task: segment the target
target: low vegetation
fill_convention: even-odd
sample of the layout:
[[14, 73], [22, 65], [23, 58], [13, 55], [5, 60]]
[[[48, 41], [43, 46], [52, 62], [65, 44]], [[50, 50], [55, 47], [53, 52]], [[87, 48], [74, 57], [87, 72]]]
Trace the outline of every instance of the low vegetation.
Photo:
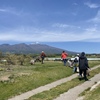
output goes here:
[[[84, 82], [84, 80], [80, 81], [79, 82], [78, 78], [74, 78], [76, 79], [72, 79], [72, 80], [67, 82], [55, 87], [55, 88], [50, 89], [52, 90], [42, 92], [42, 93], [37, 94], [29, 98], [28, 100], [52, 100], [57, 97], [61, 94], [68, 91], [70, 89]], [[91, 76], [89, 78], [93, 77], [94, 75], [99, 73], [100, 72], [100, 68], [99, 68], [97, 69], [96, 69], [92, 71], [91, 72]], [[86, 99], [89, 100], [96, 100], [94, 99]], [[98, 93], [100, 92], [98, 91], [97, 91]], [[95, 99], [98, 100], [100, 99]], [[85, 98], [84, 100], [86, 100]], [[100, 96], [99, 95], [99, 97], [100, 97]]]
[[95, 90], [90, 91], [86, 91], [84, 95], [85, 95], [84, 100], [100, 100], [100, 84], [99, 86], [94, 89]]
[[[72, 71], [72, 69], [68, 67], [64, 67], [62, 62], [60, 61], [45, 61], [44, 64], [41, 64], [41, 62], [37, 62], [35, 65], [31, 65], [28, 63], [27, 63], [23, 65], [8, 65], [10, 66], [6, 65], [4, 67], [2, 63], [1, 65], [0, 78], [0, 100], [6, 100], [11, 97], [22, 93], [36, 88], [52, 82], [62, 78], [67, 77], [73, 74]], [[92, 67], [96, 65], [100, 64], [100, 62], [98, 61], [89, 61], [90, 68], [91, 67]]]
[[[94, 87], [93, 85], [93, 88], [91, 87], [87, 89], [80, 94], [79, 93], [79, 97], [82, 97], [83, 99], [84, 100], [100, 100], [100, 84], [97, 85], [97, 82], [96, 82], [93, 84], [97, 86]], [[92, 89], [91, 90], [91, 88], [92, 88]]]

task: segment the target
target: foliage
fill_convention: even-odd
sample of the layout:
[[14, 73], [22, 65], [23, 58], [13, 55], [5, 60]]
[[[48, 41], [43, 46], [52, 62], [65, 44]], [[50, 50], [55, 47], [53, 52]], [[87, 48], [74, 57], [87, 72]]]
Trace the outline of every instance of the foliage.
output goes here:
[[[71, 79], [73, 80], [67, 82], [55, 87], [56, 88], [53, 88], [49, 90], [45, 91], [41, 93], [39, 93], [29, 98], [28, 100], [52, 100], [57, 97], [61, 94], [68, 91], [70, 89], [84, 82], [84, 80], [80, 81], [76, 78], [75, 79]], [[91, 72], [91, 76], [89, 78], [93, 77], [94, 75], [99, 73], [100, 72], [100, 68], [96, 69], [95, 70]], [[86, 100], [98, 100], [100, 99], [95, 99], [96, 97], [96, 95], [94, 99], [89, 98], [91, 99], [83, 99]], [[96, 94], [99, 94], [100, 92], [99, 93], [100, 90], [96, 92], [99, 92]], [[100, 98], [100, 95], [98, 95], [99, 96]]]
[[91, 91], [87, 91], [85, 94], [85, 96], [84, 100], [100, 100], [100, 84], [99, 86], [95, 88], [95, 89]]
[[[72, 75], [72, 69], [68, 67], [64, 67], [62, 62], [60, 61], [44, 61], [44, 64], [39, 63], [41, 62], [36, 62], [35, 65], [31, 65], [27, 62], [31, 59], [30, 55], [19, 55], [11, 54], [13, 55], [8, 54], [8, 55], [4, 57], [7, 58], [8, 56], [8, 60], [9, 59], [13, 62], [17, 61], [17, 64], [13, 64], [5, 65], [2, 67], [0, 67], [5, 69], [2, 71], [0, 71], [0, 79], [5, 77], [10, 80], [2, 81], [0, 83], [0, 100], [8, 100], [6, 99], [13, 97], [11, 96], [17, 95], [22, 93], [36, 88], [52, 82], [62, 78], [67, 77], [71, 75]], [[23, 65], [19, 65], [18, 63], [19, 59], [19, 57], [23, 57], [21, 59], [25, 58], [24, 59], [24, 61]], [[100, 62], [96, 61], [97, 62], [93, 62], [93, 66], [92, 67], [92, 62], [89, 62], [91, 65], [92, 68], [94, 65], [100, 64]]]

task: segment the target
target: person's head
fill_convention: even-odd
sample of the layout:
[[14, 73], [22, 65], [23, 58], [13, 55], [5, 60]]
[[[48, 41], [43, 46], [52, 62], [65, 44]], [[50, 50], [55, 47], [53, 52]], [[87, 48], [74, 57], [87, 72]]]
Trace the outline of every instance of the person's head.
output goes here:
[[41, 52], [44, 53], [44, 51]]
[[63, 53], [65, 52], [64, 50]]
[[79, 56], [79, 54], [76, 55]]
[[81, 56], [85, 56], [85, 52], [83, 52], [82, 51]]

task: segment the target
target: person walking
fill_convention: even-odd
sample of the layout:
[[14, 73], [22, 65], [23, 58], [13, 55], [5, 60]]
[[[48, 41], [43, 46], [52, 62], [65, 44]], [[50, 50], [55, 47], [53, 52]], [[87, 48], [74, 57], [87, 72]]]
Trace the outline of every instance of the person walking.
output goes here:
[[79, 72], [80, 78], [79, 78], [81, 81], [82, 77], [82, 73], [86, 82], [88, 79], [86, 73], [87, 69], [89, 66], [88, 65], [88, 61], [85, 55], [85, 52], [82, 52], [79, 58]]
[[46, 57], [46, 53], [45, 55], [44, 51], [42, 51], [40, 56], [42, 60], [41, 62], [43, 65], [44, 62], [44, 58]]
[[73, 67], [73, 73], [78, 72], [79, 59], [79, 54], [77, 54], [72, 63]]
[[73, 73], [77, 73], [78, 62], [77, 58], [75, 58], [72, 63], [73, 67]]
[[62, 61], [63, 59], [64, 66], [66, 66], [67, 58], [68, 55], [64, 50], [61, 55]]
[[74, 57], [77, 58], [77, 59], [79, 63], [79, 54], [78, 54]]

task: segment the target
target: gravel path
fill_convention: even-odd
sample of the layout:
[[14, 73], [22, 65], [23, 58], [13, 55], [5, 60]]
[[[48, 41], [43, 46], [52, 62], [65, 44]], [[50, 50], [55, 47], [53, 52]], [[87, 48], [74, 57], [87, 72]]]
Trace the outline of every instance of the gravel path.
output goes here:
[[[42, 92], [46, 90], [50, 90], [52, 88], [56, 87], [56, 86], [71, 80], [74, 78], [75, 78], [79, 75], [77, 74], [78, 73], [74, 74], [66, 78], [61, 79], [57, 81], [51, 83], [44, 86], [42, 86], [38, 88], [32, 90], [24, 93], [20, 95], [13, 97], [7, 100], [23, 100], [27, 99], [32, 96], [38, 93]], [[90, 85], [94, 84], [94, 80], [95, 82], [99, 80], [100, 80], [100, 74], [98, 74], [98, 75], [91, 79], [89, 79], [91, 80], [84, 83], [82, 83], [86, 85], [83, 85], [79, 87], [78, 86], [70, 90], [68, 90], [70, 91], [66, 93], [59, 95], [61, 96], [57, 98], [54, 100], [77, 100], [75, 99], [70, 99], [72, 98], [66, 99], [67, 95], [69, 97], [72, 97], [66, 94], [70, 93], [69, 94], [71, 95], [73, 90], [73, 92], [76, 92], [74, 93], [72, 94], [74, 94], [73, 98], [77, 98], [77, 96], [79, 93], [81, 93], [82, 90], [83, 92], [85, 88], [83, 87], [87, 87], [88, 89], [88, 85], [86, 84], [91, 84]], [[97, 68], [100, 67], [100, 65], [98, 66], [97, 66], [91, 69], [92, 70]], [[74, 91], [78, 91], [78, 92], [78, 94], [75, 94], [77, 93], [77, 92]], [[81, 89], [77, 89], [80, 88], [81, 87]], [[63, 99], [62, 98], [63, 96]]]

